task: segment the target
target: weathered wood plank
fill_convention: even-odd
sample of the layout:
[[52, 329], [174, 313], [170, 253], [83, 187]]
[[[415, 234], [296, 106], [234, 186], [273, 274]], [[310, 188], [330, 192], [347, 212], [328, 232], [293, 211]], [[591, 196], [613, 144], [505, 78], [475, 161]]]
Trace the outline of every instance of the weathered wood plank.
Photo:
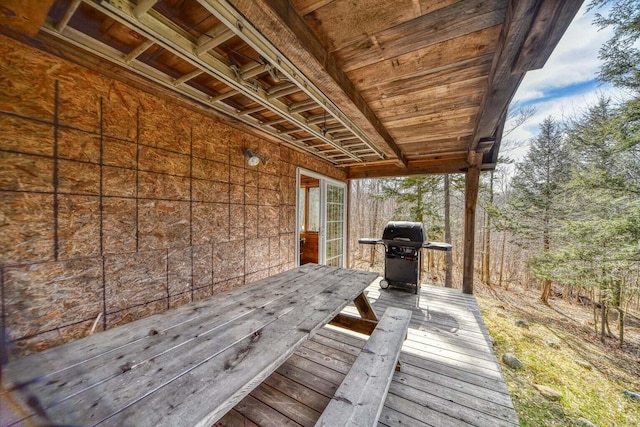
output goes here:
[[512, 73], [518, 73], [525, 72], [542, 68], [581, 6], [584, 1], [576, 1], [554, 2], [548, 1], [541, 3], [535, 19], [527, 35], [517, 59], [512, 68]]
[[[415, 167], [398, 167], [390, 166], [368, 167], [351, 167], [347, 169], [347, 174], [349, 179], [371, 178], [391, 177], [415, 175], [442, 174], [464, 173], [468, 166], [466, 159], [461, 159], [457, 161], [445, 160], [425, 166]], [[465, 138], [470, 140], [472, 135], [461, 135], [460, 138]]]
[[393, 377], [396, 364], [408, 329], [411, 316], [411, 311], [395, 308], [389, 308], [385, 312], [376, 329], [367, 342], [329, 404], [316, 424], [322, 426], [350, 425], [357, 426], [373, 426], [378, 422], [387, 393]]
[[454, 119], [446, 122], [440, 121], [415, 125], [401, 127], [403, 126], [389, 128], [390, 133], [395, 137], [402, 141], [413, 141], [423, 139], [417, 131], [420, 130], [429, 133], [444, 135], [461, 135], [472, 134], [474, 123], [470, 120], [456, 120]]
[[[400, 357], [403, 366], [408, 365], [416, 366], [441, 375], [452, 378], [459, 378], [463, 381], [487, 389], [509, 394], [502, 378], [496, 371], [483, 372], [482, 370], [467, 367], [462, 367], [453, 359], [430, 357], [411, 352], [403, 352]], [[359, 339], [348, 335], [325, 328], [316, 336], [317, 340], [321, 340], [323, 336], [328, 339], [340, 342], [347, 342], [357, 344], [358, 342], [363, 343]]]
[[182, 306], [169, 313], [158, 314], [126, 325], [122, 328], [112, 329], [100, 333], [39, 354], [17, 360], [12, 363], [3, 380], [10, 383], [24, 383], [36, 378], [51, 380], [72, 371], [69, 375], [72, 379], [82, 372], [91, 372], [94, 366], [101, 366], [104, 360], [114, 359], [123, 354], [132, 354], [139, 358], [139, 348], [161, 342], [164, 336], [171, 333], [178, 328], [196, 328], [202, 332], [201, 322], [215, 327], [216, 321], [223, 322], [231, 316], [249, 312], [263, 304], [275, 301], [295, 292], [304, 286], [306, 282], [300, 279], [308, 275], [310, 279], [324, 277], [319, 266], [310, 265], [297, 272], [293, 270], [273, 280], [259, 282], [245, 287], [239, 292], [230, 291], [211, 298]]
[[[448, 386], [436, 383], [432, 383], [421, 378], [401, 372], [393, 379], [396, 383], [396, 387], [404, 386], [413, 388], [450, 402], [460, 402], [470, 409], [485, 414], [489, 414], [493, 417], [509, 422], [517, 423], [517, 417], [514, 417], [515, 413], [510, 399], [506, 399], [502, 396], [496, 393], [477, 396], [469, 393], [465, 390], [455, 390]], [[493, 397], [500, 398], [505, 405], [489, 399]]]
[[473, 106], [469, 107], [461, 107], [454, 109], [441, 111], [437, 113], [429, 114], [424, 113], [411, 116], [389, 118], [385, 123], [390, 129], [403, 127], [424, 126], [429, 126], [437, 123], [440, 125], [449, 126], [451, 122], [463, 123], [467, 123], [472, 120], [475, 120], [479, 110], [479, 106]]
[[[474, 398], [484, 399], [489, 402], [513, 409], [512, 403], [508, 393], [502, 391], [498, 392], [462, 379], [458, 377], [459, 371], [438, 366], [436, 370], [421, 366], [417, 366], [406, 361], [402, 365], [402, 371], [394, 376], [394, 381], [399, 381], [408, 385], [406, 381], [423, 380], [427, 385], [432, 384], [449, 389], [453, 392], [467, 394]], [[361, 346], [354, 346], [328, 338], [321, 334], [317, 334], [313, 339], [305, 344], [305, 348], [311, 348], [330, 357], [335, 358], [348, 362], [352, 362], [361, 350]], [[459, 399], [465, 400], [464, 396], [460, 394]], [[428, 391], [433, 388], [426, 386]]]
[[322, 353], [311, 347], [303, 346], [298, 349], [297, 354], [302, 357], [319, 365], [337, 372], [342, 376], [337, 384], [339, 385], [342, 381], [344, 377], [348, 372], [353, 362], [352, 360], [348, 361], [343, 360], [343, 357], [338, 357], [333, 353], [322, 352]]
[[284, 392], [265, 383], [263, 383], [253, 390], [250, 396], [260, 401], [274, 409], [296, 423], [306, 427], [312, 427], [320, 415], [321, 411], [313, 409], [303, 404], [299, 401], [288, 395]]
[[230, 411], [220, 420], [213, 426], [215, 427], [257, 427], [259, 426], [234, 409]]
[[307, 406], [315, 410], [317, 413], [313, 421], [315, 422], [328, 403], [330, 398], [305, 386], [305, 385], [288, 377], [283, 375], [276, 371], [262, 383], [280, 391], [286, 395]]
[[[447, 85], [456, 82], [460, 82], [478, 78], [484, 76], [488, 76], [493, 58], [493, 54], [489, 54], [475, 58], [475, 59], [458, 64], [454, 67], [438, 71], [426, 70], [425, 74], [419, 77], [414, 77], [392, 80], [384, 83], [372, 82], [371, 86], [361, 90], [361, 94], [368, 102], [372, 102], [378, 99], [409, 94], [430, 88], [434, 88]], [[378, 117], [382, 118], [389, 115], [385, 109], [377, 112]], [[436, 105], [441, 102], [440, 96], [438, 99], [429, 100]], [[464, 95], [456, 93], [453, 97], [458, 97]], [[362, 82], [363, 86], [368, 82]]]
[[[459, 96], [455, 95], [451, 97], [444, 97], [434, 101], [430, 104], [425, 102], [415, 102], [412, 109], [410, 104], [403, 104], [402, 106], [389, 108], [397, 111], [397, 114], [391, 114], [384, 110], [381, 111], [381, 118], [383, 121], [390, 120], [400, 120], [413, 118], [417, 115], [426, 117], [431, 116], [435, 117], [439, 114], [447, 115], [452, 114], [458, 109], [475, 108], [479, 107], [480, 98], [479, 94], [464, 94]], [[400, 147], [407, 147], [404, 143]], [[445, 138], [444, 142], [448, 141]]]
[[374, 310], [369, 303], [367, 298], [363, 292], [353, 301], [355, 306], [362, 319], [368, 320], [377, 321], [378, 319]]
[[[425, 305], [418, 310], [413, 310], [415, 318], [413, 321], [415, 326], [416, 332], [424, 331], [433, 332], [447, 332], [452, 339], [461, 338], [469, 339], [473, 342], [477, 342], [483, 346], [487, 344], [486, 339], [484, 335], [472, 313], [460, 309], [456, 310], [455, 308], [449, 309], [434, 303]], [[376, 307], [383, 310], [390, 306], [394, 306], [409, 309], [413, 309], [410, 304], [394, 303], [388, 303], [385, 301], [376, 305]]]
[[[410, 387], [406, 387], [399, 383], [393, 382], [390, 387], [389, 394], [393, 394], [424, 406], [442, 414], [446, 413], [452, 417], [469, 424], [492, 426], [501, 426], [508, 427], [518, 425], [512, 421], [504, 419], [475, 410], [466, 406], [466, 400], [458, 401], [454, 404], [445, 398]], [[504, 412], [514, 412], [509, 410]]]
[[[298, 351], [289, 358], [286, 364], [279, 368], [278, 372], [306, 385], [306, 386], [330, 399], [334, 394], [345, 375], [334, 370], [330, 369], [323, 369], [323, 365], [317, 363], [303, 356]], [[321, 376], [315, 374], [319, 372]]]
[[[477, 326], [477, 322], [462, 313], [449, 312], [440, 310], [436, 307], [426, 307], [421, 310], [413, 310], [415, 318], [411, 321], [414, 329], [411, 333], [419, 334], [423, 332], [431, 334], [441, 332], [444, 339], [457, 340], [462, 338], [466, 341], [468, 340], [482, 347], [486, 347], [487, 343], [486, 339], [482, 332]], [[411, 307], [403, 304], [384, 304], [380, 303], [378, 307], [383, 310], [393, 306], [401, 308], [412, 309]], [[354, 309], [347, 309], [346, 313], [352, 314]]]
[[307, 24], [318, 38], [329, 53], [352, 43], [357, 42], [368, 36], [372, 36], [382, 31], [411, 20], [421, 15], [420, 7], [412, 0], [397, 0], [390, 2], [383, 0], [359, 0], [356, 4], [349, 2], [335, 1], [324, 7], [317, 8], [310, 14], [302, 13]]
[[[384, 59], [390, 59], [427, 46], [458, 38], [468, 34], [501, 24], [504, 17], [505, 2], [494, 0], [490, 1], [472, 0], [473, 1], [457, 2], [438, 10], [431, 14], [427, 14], [382, 31], [367, 39], [358, 41], [333, 52], [339, 64], [346, 72], [379, 62]], [[493, 44], [495, 39], [486, 42]]]
[[407, 91], [394, 96], [388, 96], [384, 98], [376, 98], [371, 101], [372, 108], [379, 110], [393, 109], [393, 113], [388, 113], [389, 115], [396, 114], [402, 114], [410, 111], [400, 109], [404, 106], [416, 106], [420, 107], [427, 105], [430, 98], [432, 102], [438, 103], [440, 98], [447, 99], [453, 96], [472, 95], [478, 91], [478, 87], [487, 80], [485, 75], [478, 77], [474, 77], [466, 80], [454, 81], [446, 84], [433, 87], [428, 86], [423, 89], [417, 88], [411, 98], [411, 92]]
[[445, 72], [456, 68], [461, 63], [465, 64], [487, 55], [492, 55], [496, 47], [494, 43], [488, 42], [496, 39], [500, 31], [500, 26], [496, 25], [480, 31], [470, 33], [455, 39], [447, 40], [437, 44], [433, 44], [401, 55], [349, 71], [346, 75], [353, 80], [357, 88], [361, 90], [377, 85], [395, 81], [404, 81], [408, 86], [419, 77], [440, 72]]
[[[389, 392], [385, 405], [389, 408], [399, 413], [403, 414], [412, 421], [413, 419], [418, 420], [430, 426], [436, 427], [468, 427], [468, 423], [449, 415], [448, 411], [442, 412], [433, 409], [419, 402], [416, 402]], [[409, 422], [405, 425], [414, 425], [413, 422]]]
[[332, 324], [331, 325], [345, 328], [361, 333], [368, 335], [371, 335], [377, 324], [378, 323], [367, 319], [363, 319], [359, 317], [348, 315], [340, 313], [328, 324]]
[[335, 0], [293, 0], [292, 4], [293, 3], [299, 12], [301, 16], [303, 16], [321, 7], [334, 1]]
[[244, 415], [252, 422], [262, 427], [298, 426], [299, 425], [271, 407], [255, 398], [251, 396], [248, 396], [236, 405], [236, 410]]
[[397, 411], [387, 406], [384, 406], [379, 421], [378, 426], [401, 427], [407, 426], [418, 427], [433, 427], [432, 425], [424, 423], [420, 420], [411, 417], [403, 413]]

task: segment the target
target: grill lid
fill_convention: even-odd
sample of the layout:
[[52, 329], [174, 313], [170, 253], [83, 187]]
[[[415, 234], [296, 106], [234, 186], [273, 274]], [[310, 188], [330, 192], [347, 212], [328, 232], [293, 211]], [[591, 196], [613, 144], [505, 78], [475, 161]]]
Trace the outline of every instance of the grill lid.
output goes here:
[[392, 221], [385, 226], [382, 238], [385, 244], [389, 245], [421, 247], [426, 240], [426, 233], [423, 224], [418, 222]]

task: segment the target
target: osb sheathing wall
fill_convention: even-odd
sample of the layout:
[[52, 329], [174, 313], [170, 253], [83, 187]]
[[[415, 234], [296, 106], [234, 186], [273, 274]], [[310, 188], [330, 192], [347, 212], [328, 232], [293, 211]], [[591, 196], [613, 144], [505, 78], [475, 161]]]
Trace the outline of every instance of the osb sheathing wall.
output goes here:
[[[99, 75], [91, 71], [0, 36], [0, 256], [3, 329], [22, 353], [36, 351], [87, 335], [98, 318], [97, 329], [109, 328], [287, 270], [295, 266], [295, 175], [298, 164], [338, 179], [345, 179], [340, 171], [317, 159], [223, 124], [216, 119]], [[271, 158], [267, 165], [248, 167], [242, 151], [247, 146]]]

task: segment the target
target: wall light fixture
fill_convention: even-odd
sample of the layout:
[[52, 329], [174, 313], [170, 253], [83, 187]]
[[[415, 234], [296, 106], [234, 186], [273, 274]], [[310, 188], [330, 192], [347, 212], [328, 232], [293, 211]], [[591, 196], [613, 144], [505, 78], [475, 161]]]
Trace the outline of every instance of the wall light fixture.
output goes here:
[[267, 165], [269, 161], [269, 158], [248, 148], [244, 150], [244, 155], [247, 159], [248, 165], [254, 167], [256, 166], [262, 161], [264, 165]]

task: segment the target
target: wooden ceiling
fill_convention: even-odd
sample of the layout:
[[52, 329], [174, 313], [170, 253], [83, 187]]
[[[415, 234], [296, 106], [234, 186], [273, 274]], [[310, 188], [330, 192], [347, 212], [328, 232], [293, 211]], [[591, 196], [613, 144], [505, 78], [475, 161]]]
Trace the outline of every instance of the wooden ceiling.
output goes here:
[[[123, 76], [133, 75], [206, 108], [214, 109], [301, 150], [307, 151], [347, 170], [349, 177], [392, 176], [425, 173], [452, 173], [465, 171], [473, 152], [483, 153], [482, 169], [495, 168], [507, 106], [526, 71], [542, 67], [581, 4], [583, 0], [247, 0], [56, 0], [52, 6], [43, 1], [40, 10], [21, 12], [42, 27], [35, 39], [44, 44], [62, 44], [78, 53], [76, 57], [93, 57], [112, 62]], [[21, 33], [34, 34], [32, 30], [18, 29]], [[47, 16], [45, 22], [37, 19], [38, 14]], [[11, 0], [19, 9], [22, 2]]]

